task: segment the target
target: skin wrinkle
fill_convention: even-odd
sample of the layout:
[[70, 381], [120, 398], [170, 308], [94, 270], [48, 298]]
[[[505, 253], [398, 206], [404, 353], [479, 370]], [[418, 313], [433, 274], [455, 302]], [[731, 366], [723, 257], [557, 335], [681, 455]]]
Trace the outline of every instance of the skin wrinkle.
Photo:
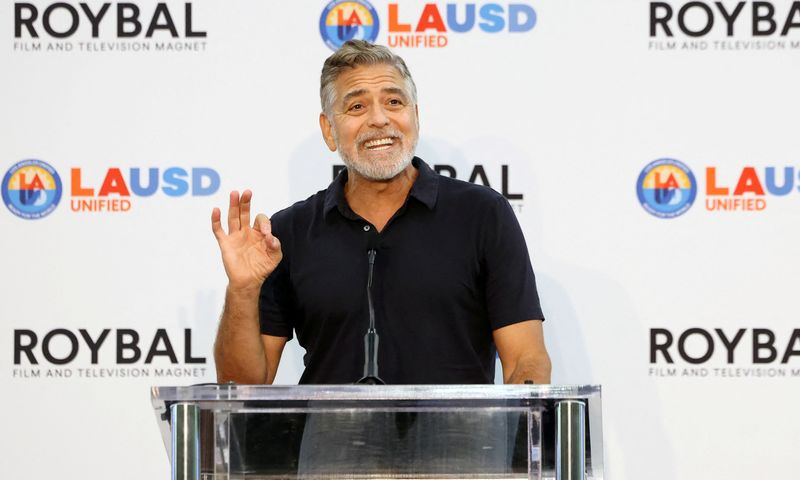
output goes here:
[[[334, 148], [351, 171], [369, 180], [376, 181], [389, 181], [409, 168], [417, 144], [418, 134], [417, 108], [406, 89], [407, 83], [393, 66], [384, 64], [357, 66], [335, 80], [336, 91], [347, 91], [338, 104], [332, 119], [327, 117]], [[364, 146], [367, 141], [391, 137], [392, 144], [384, 148], [372, 150]]]

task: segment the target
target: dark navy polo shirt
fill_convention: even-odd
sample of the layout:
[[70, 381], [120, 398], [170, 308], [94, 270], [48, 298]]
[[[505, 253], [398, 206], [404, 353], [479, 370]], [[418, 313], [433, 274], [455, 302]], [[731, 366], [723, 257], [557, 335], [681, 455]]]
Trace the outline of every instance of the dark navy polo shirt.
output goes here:
[[280, 239], [284, 258], [262, 287], [259, 309], [262, 334], [292, 338], [295, 331], [300, 345], [305, 349], [305, 370], [299, 383], [334, 384], [352, 383], [362, 377], [364, 362], [364, 335], [369, 325], [366, 289], [368, 270], [368, 245], [377, 245], [372, 289], [379, 343], [379, 375], [389, 384], [450, 384], [493, 383], [496, 353], [491, 331], [529, 319], [543, 319], [528, 251], [518, 221], [506, 199], [490, 188], [438, 175], [418, 157], [412, 163], [420, 171], [406, 201], [381, 232], [350, 209], [343, 194], [348, 172], [344, 169], [327, 189], [272, 216], [273, 233]]

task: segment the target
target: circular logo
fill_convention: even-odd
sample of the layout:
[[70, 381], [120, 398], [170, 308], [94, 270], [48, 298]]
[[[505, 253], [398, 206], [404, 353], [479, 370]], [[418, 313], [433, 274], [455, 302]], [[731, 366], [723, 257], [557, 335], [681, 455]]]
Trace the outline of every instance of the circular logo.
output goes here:
[[682, 215], [691, 207], [696, 197], [697, 185], [695, 178], [691, 170], [684, 164], [677, 160], [664, 158], [656, 160], [648, 164], [639, 175], [637, 182], [637, 193], [639, 201], [643, 208], [652, 215], [662, 218], [672, 218]]
[[375, 42], [379, 29], [379, 21], [377, 13], [373, 6], [365, 0], [332, 0], [324, 9], [320, 18], [320, 34], [327, 45], [334, 51], [343, 45], [348, 40], [357, 39]]
[[59, 175], [52, 166], [42, 161], [29, 159], [17, 163], [10, 168], [5, 175], [2, 182], [2, 198], [7, 208], [16, 215], [25, 219], [38, 219], [49, 215], [57, 206], [61, 197], [62, 187]]

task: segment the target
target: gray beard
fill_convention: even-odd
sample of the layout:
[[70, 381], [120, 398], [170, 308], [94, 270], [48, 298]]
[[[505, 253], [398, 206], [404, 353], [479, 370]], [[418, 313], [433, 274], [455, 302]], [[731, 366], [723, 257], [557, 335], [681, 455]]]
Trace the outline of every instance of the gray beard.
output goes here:
[[[412, 161], [415, 152], [417, 141], [406, 150], [401, 151], [391, 163], [374, 163], [353, 159], [348, 156], [341, 147], [338, 136], [334, 130], [333, 135], [340, 157], [349, 170], [354, 172], [368, 180], [375, 181], [385, 181], [393, 179], [405, 170]], [[405, 146], [406, 137], [396, 130], [381, 132], [381, 135], [399, 137]], [[357, 138], [355, 142], [355, 149], [358, 150], [358, 145], [368, 140], [372, 137], [381, 136], [373, 134], [362, 135]]]

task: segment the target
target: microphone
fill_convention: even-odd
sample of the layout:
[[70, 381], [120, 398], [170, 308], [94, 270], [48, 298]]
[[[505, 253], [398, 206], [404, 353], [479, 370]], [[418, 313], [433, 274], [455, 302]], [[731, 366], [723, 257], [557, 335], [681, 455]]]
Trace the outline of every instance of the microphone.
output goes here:
[[368, 262], [367, 294], [369, 317], [369, 326], [367, 332], [364, 337], [365, 360], [363, 377], [356, 382], [357, 384], [380, 385], [385, 385], [385, 382], [378, 376], [378, 350], [379, 338], [375, 326], [375, 315], [371, 291], [373, 276], [374, 265], [377, 249], [378, 235], [374, 233], [369, 235], [367, 248]]

